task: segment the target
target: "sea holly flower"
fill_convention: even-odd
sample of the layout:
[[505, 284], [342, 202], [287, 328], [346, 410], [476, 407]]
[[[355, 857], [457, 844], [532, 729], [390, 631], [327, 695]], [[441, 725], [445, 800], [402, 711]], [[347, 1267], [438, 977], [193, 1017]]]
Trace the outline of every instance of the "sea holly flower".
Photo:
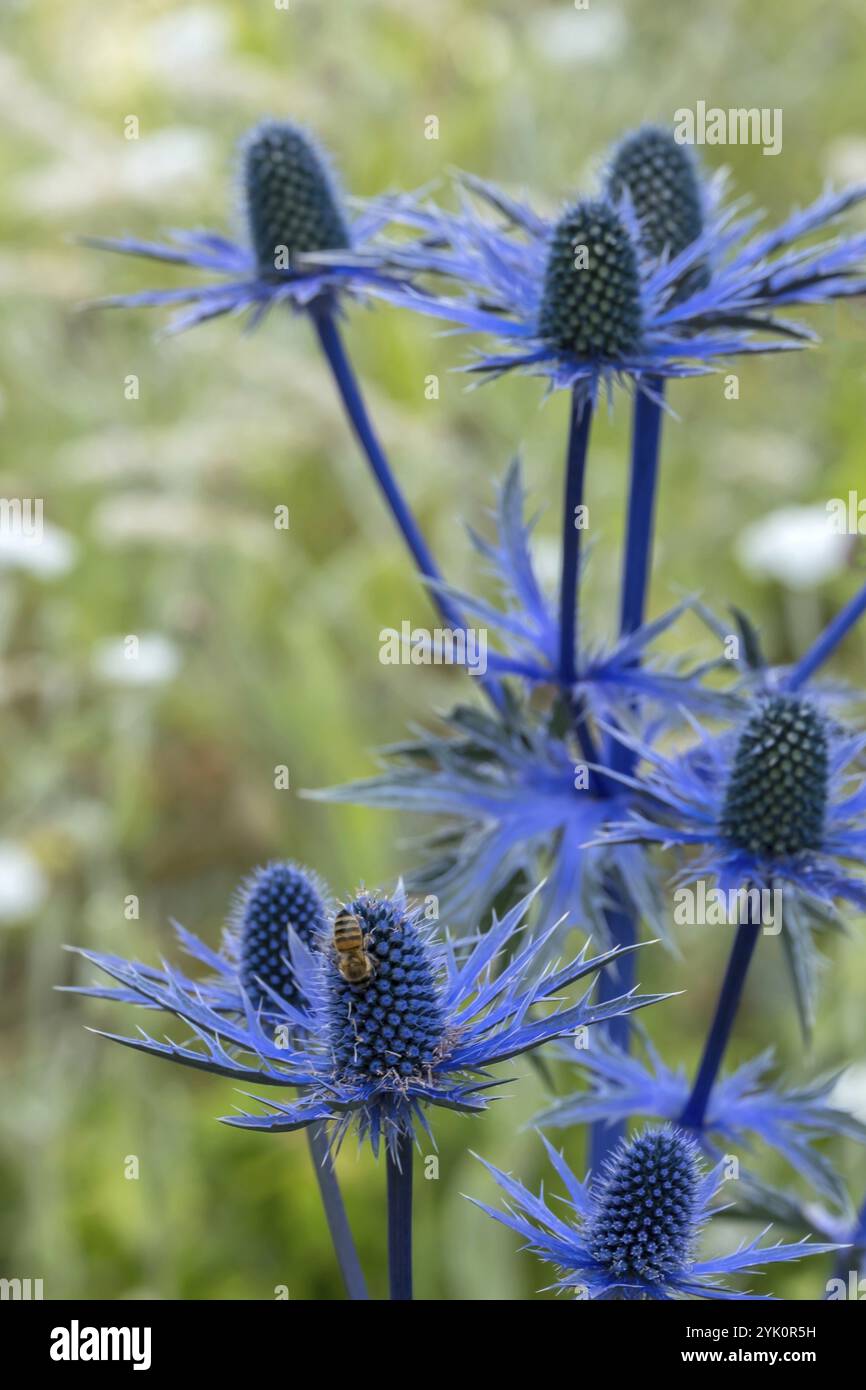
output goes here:
[[[737, 921], [736, 930], [713, 1016], [694, 1081], [677, 1121], [685, 1128], [703, 1132], [755, 948], [762, 930], [781, 931], [804, 1034], [811, 1032], [819, 962], [812, 938], [817, 927], [838, 924], [837, 899], [863, 906], [866, 886], [850, 865], [862, 858], [866, 791], [861, 763], [865, 739], [847, 731], [827, 712], [835, 691], [822, 707], [808, 684], [866, 610], [866, 585], [845, 606], [792, 669], [780, 673], [766, 667], [755, 631], [742, 615], [737, 616], [744, 642], [748, 694], [739, 729], [711, 736], [695, 725], [699, 743], [685, 753], [666, 759], [647, 743], [616, 736], [651, 768], [642, 780], [623, 773], [623, 781], [647, 793], [643, 802], [632, 807], [628, 824], [606, 826], [603, 838], [618, 843], [657, 843], [704, 851], [679, 876], [680, 884], [716, 878], [724, 898], [736, 904], [727, 919]], [[773, 913], [765, 910], [772, 893]], [[646, 827], [635, 835], [637, 822]]]
[[[681, 883], [714, 878], [725, 895], [745, 887], [784, 890], [784, 909], [796, 939], [799, 916], [816, 917], [826, 924], [836, 921], [838, 901], [866, 907], [866, 880], [851, 867], [862, 861], [866, 844], [866, 737], [836, 717], [836, 706], [854, 701], [855, 693], [812, 679], [866, 611], [866, 588], [862, 587], [820, 634], [806, 654], [789, 669], [767, 667], [757, 633], [745, 615], [735, 614], [743, 645], [737, 722], [721, 733], [707, 731], [690, 716], [694, 742], [685, 751], [668, 755], [645, 739], [616, 733], [646, 768], [639, 778], [623, 778], [638, 797], [624, 823], [608, 825], [603, 838], [618, 843], [643, 842], [694, 851], [695, 855], [678, 876]], [[704, 609], [705, 620], [722, 636], [724, 628]]]
[[515, 368], [546, 377], [553, 388], [575, 388], [593, 400], [601, 389], [623, 380], [657, 401], [664, 378], [703, 374], [733, 355], [801, 347], [815, 338], [809, 328], [780, 316], [791, 306], [817, 304], [866, 292], [866, 234], [814, 240], [866, 196], [866, 186], [823, 196], [772, 231], [759, 232], [760, 216], [721, 199], [722, 180], [703, 181], [693, 155], [659, 127], [645, 127], [628, 136], [614, 152], [607, 169], [603, 197], [577, 201], [555, 219], [545, 218], [481, 180], [466, 176], [460, 210], [455, 214], [406, 195], [381, 202], [381, 211], [418, 234], [415, 242], [392, 251], [392, 263], [416, 275], [427, 272], [463, 286], [462, 296], [431, 294], [412, 284], [379, 287], [387, 298], [496, 340], [504, 350], [481, 355], [467, 370], [491, 378]]
[[598, 1005], [586, 994], [573, 1004], [564, 1003], [561, 992], [618, 960], [626, 951], [609, 951], [590, 958], [586, 947], [562, 968], [541, 967], [549, 934], [527, 940], [520, 930], [529, 899], [494, 921], [483, 936], [461, 947], [446, 937], [436, 941], [434, 928], [398, 889], [391, 899], [364, 892], [340, 910], [359, 922], [363, 951], [371, 967], [367, 979], [355, 986], [342, 974], [330, 926], [310, 950], [291, 932], [290, 955], [300, 998], [295, 1006], [268, 989], [274, 1007], [265, 1015], [240, 988], [242, 1015], [216, 1007], [208, 992], [166, 966], [161, 972], [92, 952], [80, 953], [120, 984], [129, 1002], [143, 1001], [179, 1019], [196, 1036], [188, 1042], [159, 1041], [141, 1028], [139, 1037], [106, 1036], [136, 1050], [253, 1085], [298, 1089], [296, 1101], [263, 1101], [267, 1113], [225, 1117], [228, 1124], [255, 1131], [282, 1132], [333, 1121], [336, 1143], [353, 1123], [377, 1153], [383, 1139], [391, 1155], [410, 1140], [417, 1123], [426, 1128], [425, 1109], [438, 1105], [472, 1115], [486, 1109], [490, 1067], [577, 1029], [637, 1010], [664, 996], [629, 994]]
[[[169, 322], [173, 334], [226, 314], [249, 313], [249, 327], [256, 327], [273, 307], [288, 307], [307, 316], [329, 368], [350, 425], [394, 521], [421, 575], [439, 585], [443, 577], [406, 501], [371, 422], [337, 323], [345, 299], [366, 297], [374, 284], [400, 274], [373, 250], [375, 234], [385, 225], [382, 214], [367, 205], [351, 217], [327, 157], [309, 133], [289, 121], [265, 121], [248, 133], [241, 147], [241, 185], [245, 233], [237, 243], [213, 232], [175, 231], [169, 244], [157, 244], [134, 238], [88, 238], [86, 243], [97, 248], [206, 271], [220, 278], [209, 284], [110, 296], [101, 305], [136, 308], [188, 305]], [[445, 601], [440, 605], [444, 619], [459, 628], [461, 618]], [[312, 253], [329, 255], [327, 266], [311, 260]], [[364, 250], [363, 267], [357, 257]]]
[[[209, 979], [192, 980], [167, 966], [161, 971], [112, 956], [82, 951], [82, 955], [121, 983], [113, 987], [75, 987], [76, 992], [157, 1010], [166, 1008], [165, 997], [186, 991], [200, 1006], [237, 1024], [255, 1009], [259, 1026], [273, 1042], [303, 1024], [296, 1007], [302, 996], [288, 955], [292, 937], [313, 948], [326, 930], [326, 907], [323, 888], [315, 875], [293, 863], [277, 861], [255, 871], [238, 889], [230, 922], [224, 933], [219, 954], [174, 923], [183, 949], [212, 969]], [[365, 1282], [335, 1174], [326, 1129], [321, 1125], [310, 1125], [306, 1131], [311, 1160], [340, 1269], [350, 1299], [367, 1299]], [[145, 990], [138, 987], [139, 979], [148, 983]]]
[[[625, 136], [612, 153], [607, 170], [605, 184], [607, 197], [616, 205], [626, 196], [630, 199], [640, 227], [640, 248], [649, 258], [676, 257], [702, 237], [712, 201], [703, 180], [693, 149], [677, 142], [671, 132], [662, 127], [645, 125]], [[705, 287], [709, 279], [709, 267], [701, 266], [691, 273], [694, 289]]]
[[641, 794], [624, 821], [608, 823], [601, 838], [612, 843], [644, 843], [695, 851], [676, 876], [678, 886], [712, 879], [726, 897], [746, 888], [783, 893], [782, 933], [806, 1018], [812, 1013], [808, 993], [802, 993], [814, 975], [809, 926], [837, 923], [839, 902], [866, 909], [866, 881], [857, 867], [866, 855], [866, 782], [863, 765], [866, 735], [846, 728], [826, 713], [817, 697], [784, 687], [759, 689], [745, 707], [738, 727], [719, 734], [693, 723], [698, 742], [681, 755], [669, 755], [647, 743], [621, 734], [649, 770], [630, 785]]
[[[837, 1076], [820, 1078], [806, 1085], [786, 1088], [767, 1083], [774, 1056], [770, 1050], [716, 1080], [700, 1125], [690, 1131], [708, 1156], [716, 1160], [736, 1146], [749, 1152], [757, 1139], [776, 1151], [823, 1196], [838, 1204], [845, 1201], [844, 1186], [826, 1154], [814, 1145], [830, 1137], [846, 1137], [866, 1144], [866, 1126], [830, 1102]], [[573, 1064], [578, 1056], [581, 1075], [589, 1083], [586, 1090], [558, 1099], [535, 1119], [538, 1126], [564, 1128], [591, 1123], [614, 1125], [638, 1117], [680, 1123], [692, 1089], [683, 1067], [669, 1068], [647, 1038], [643, 1038], [645, 1059], [627, 1053], [612, 1042], [595, 1036], [591, 1047], [577, 1055], [572, 1048], [562, 1052]]]
[[304, 945], [312, 950], [326, 930], [327, 913], [324, 889], [314, 875], [290, 862], [272, 862], [251, 876], [242, 886], [237, 898], [232, 918], [235, 940], [232, 944], [238, 960], [238, 986], [254, 1007], [267, 1013], [275, 1008], [275, 998], [296, 1006], [302, 997], [289, 954], [291, 934], [295, 934]]
[[468, 286], [462, 298], [431, 294], [413, 284], [374, 286], [377, 295], [409, 308], [494, 337], [505, 350], [478, 356], [466, 370], [490, 379], [515, 369], [546, 377], [552, 389], [576, 389], [580, 397], [595, 401], [600, 391], [628, 380], [655, 398], [659, 379], [705, 374], [714, 360], [744, 349], [742, 337], [709, 333], [677, 337], [660, 330], [657, 320], [686, 268], [680, 263], [689, 253], [668, 264], [650, 262], [639, 255], [640, 229], [628, 204], [618, 208], [599, 198], [575, 202], [539, 236], [516, 238], [479, 217], [467, 201], [461, 217], [413, 207], [403, 200], [382, 204], [382, 210], [417, 227], [433, 243], [450, 241], [452, 252], [400, 251], [393, 254], [395, 265], [419, 274], [426, 269], [443, 271]]
[[734, 1300], [761, 1297], [732, 1288], [725, 1280], [732, 1275], [757, 1272], [760, 1266], [833, 1251], [837, 1246], [800, 1241], [794, 1244], [761, 1245], [762, 1235], [728, 1255], [699, 1260], [696, 1249], [700, 1236], [714, 1214], [711, 1204], [724, 1182], [723, 1163], [706, 1172], [693, 1139], [671, 1126], [649, 1128], [628, 1143], [622, 1142], [608, 1159], [603, 1172], [590, 1184], [580, 1182], [557, 1151], [544, 1140], [551, 1163], [567, 1191], [565, 1218], [509, 1174], [483, 1163], [507, 1198], [502, 1211], [475, 1200], [475, 1206], [525, 1239], [525, 1248], [557, 1269], [556, 1288], [583, 1299], [664, 1300], [699, 1298]]
[[130, 985], [70, 987], [70, 992], [153, 1009], [160, 1008], [159, 991], [173, 985], [189, 993], [214, 1010], [244, 1018], [251, 1006], [260, 1016], [283, 1025], [301, 1026], [303, 1016], [296, 1007], [302, 1000], [299, 983], [289, 955], [293, 937], [312, 950], [327, 930], [328, 892], [319, 878], [310, 870], [290, 861], [273, 861], [251, 873], [239, 886], [217, 951], [179, 923], [171, 922], [181, 950], [209, 972], [194, 978], [173, 966], [160, 969], [107, 953], [96, 953], [78, 948], [71, 948], [108, 974], [132, 970], [139, 980], [150, 980], [157, 993], [146, 994]]
[[[173, 307], [190, 304], [170, 322], [168, 331], [177, 333], [224, 314], [250, 312], [256, 325], [273, 306], [283, 305], [303, 311], [322, 298], [347, 293], [362, 295], [369, 279], [386, 272], [369, 264], [362, 273], [353, 262], [359, 249], [372, 247], [374, 233], [383, 227], [382, 216], [368, 208], [351, 217], [327, 155], [308, 132], [290, 121], [265, 121], [248, 133], [241, 145], [240, 172], [244, 234], [237, 242], [211, 231], [175, 231], [166, 245], [133, 238], [87, 238], [87, 244], [96, 248], [192, 268], [220, 278], [215, 283], [111, 296], [102, 304], [123, 307]], [[306, 255], [327, 250], [335, 259], [326, 269], [306, 263]]]

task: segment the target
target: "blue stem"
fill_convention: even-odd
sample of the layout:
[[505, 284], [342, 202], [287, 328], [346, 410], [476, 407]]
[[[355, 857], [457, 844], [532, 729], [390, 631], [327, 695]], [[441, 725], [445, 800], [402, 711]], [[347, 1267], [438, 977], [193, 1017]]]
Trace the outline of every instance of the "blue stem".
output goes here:
[[346, 1290], [350, 1300], [368, 1300], [368, 1295], [364, 1277], [353, 1239], [334, 1168], [325, 1126], [307, 1126], [306, 1132], [309, 1149], [330, 1233]]
[[[587, 763], [597, 764], [599, 757], [586, 717], [585, 701], [573, 691], [577, 678], [577, 642], [581, 528], [576, 525], [576, 514], [583, 501], [587, 455], [592, 416], [592, 403], [575, 389], [572, 395], [565, 473], [562, 558], [559, 617], [559, 680], [573, 710], [576, 735]], [[590, 785], [596, 787], [596, 774], [590, 773]]]
[[[657, 400], [640, 391], [636, 396], [633, 415], [631, 473], [620, 609], [620, 636], [625, 637], [636, 631], [645, 621], [647, 592], [650, 579], [662, 414], [663, 380], [654, 379], [648, 384]], [[616, 739], [610, 739], [607, 758], [614, 771], [629, 773], [634, 766], [634, 753]]]
[[691, 1092], [680, 1117], [680, 1124], [700, 1130], [704, 1123], [708, 1103], [725, 1053], [751, 961], [761, 930], [760, 914], [756, 922], [749, 911], [748, 920], [738, 925], [716, 1009], [701, 1061]]
[[413, 1141], [411, 1135], [401, 1134], [396, 1141], [394, 1151], [388, 1146], [386, 1153], [388, 1220], [388, 1246], [390, 1301], [411, 1301], [413, 1296], [412, 1285], [412, 1221]]
[[[612, 1122], [596, 1121], [590, 1125], [588, 1166], [595, 1175], [602, 1172], [605, 1160], [625, 1134], [625, 1121], [617, 1120]], [[599, 1002], [608, 1001], [632, 989], [636, 980], [633, 952], [602, 972], [598, 988]], [[625, 946], [632, 944], [636, 938], [636, 925], [634, 913], [615, 906], [604, 913], [610, 939], [618, 945]], [[606, 1033], [610, 1042], [624, 1051], [628, 1051], [630, 1040], [629, 1016], [619, 1016], [606, 1025]], [[622, 900], [619, 886], [612, 882], [606, 888], [615, 904]]]
[[559, 676], [563, 687], [567, 690], [574, 686], [577, 678], [576, 653], [577, 646], [578, 586], [581, 528], [575, 524], [577, 508], [582, 506], [587, 453], [592, 415], [592, 404], [574, 391], [572, 398], [568, 445], [566, 457], [562, 563], [560, 594], [560, 635]]
[[625, 636], [638, 629], [645, 620], [646, 596], [650, 576], [662, 410], [663, 381], [655, 380], [648, 384], [659, 399], [652, 399], [643, 392], [638, 392], [634, 405], [632, 455], [625, 558], [621, 600], [620, 633]]
[[[373, 428], [338, 327], [333, 306], [326, 300], [310, 310], [310, 316], [323, 351], [332, 373], [349, 422], [394, 519], [421, 574], [436, 584], [444, 583], [443, 576], [404, 498]], [[453, 627], [464, 629], [465, 623], [457, 610], [440, 591], [431, 590], [431, 595], [443, 619]], [[480, 676], [480, 682], [498, 709], [503, 707], [502, 692], [494, 678]]]
[[866, 584], [861, 588], [835, 618], [794, 668], [788, 680], [788, 688], [795, 691], [808, 680], [820, 666], [825, 663], [835, 649], [866, 611]]
[[[655, 399], [642, 392], [636, 394], [633, 417], [630, 486], [620, 608], [620, 634], [625, 637], [640, 628], [645, 620], [646, 600], [650, 576], [662, 414], [663, 381], [655, 379], [649, 383]], [[607, 890], [614, 905], [605, 915], [610, 938], [618, 945], [632, 945], [636, 938], [635, 913], [627, 909], [620, 886], [612, 881]], [[625, 1133], [625, 1121], [610, 1124], [594, 1123], [591, 1128], [589, 1164], [593, 1171], [599, 1172], [605, 1159]], [[615, 968], [603, 972], [599, 985], [599, 1000], [605, 1002], [635, 987], [636, 956], [629, 954]], [[634, 753], [612, 737], [606, 749], [606, 758], [613, 771], [632, 772]], [[612, 1021], [607, 1029], [611, 1043], [628, 1052], [630, 1041], [630, 1026], [627, 1016]]]

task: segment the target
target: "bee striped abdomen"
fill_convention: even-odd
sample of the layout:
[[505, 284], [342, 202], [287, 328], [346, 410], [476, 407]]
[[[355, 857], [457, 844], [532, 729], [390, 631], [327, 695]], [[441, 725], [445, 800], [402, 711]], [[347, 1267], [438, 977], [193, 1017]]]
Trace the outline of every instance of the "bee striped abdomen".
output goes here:
[[342, 977], [350, 984], [365, 984], [371, 979], [373, 972], [373, 963], [365, 950], [364, 933], [360, 918], [344, 910], [338, 913], [334, 921], [333, 934], [333, 944], [336, 952], [338, 969]]

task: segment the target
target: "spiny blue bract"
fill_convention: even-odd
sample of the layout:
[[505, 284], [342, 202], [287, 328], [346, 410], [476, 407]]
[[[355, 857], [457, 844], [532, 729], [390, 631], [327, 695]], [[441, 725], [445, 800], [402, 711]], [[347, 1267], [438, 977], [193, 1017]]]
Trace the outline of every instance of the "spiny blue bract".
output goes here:
[[333, 952], [328, 980], [330, 1045], [337, 1073], [355, 1079], [379, 1078], [391, 1072], [403, 1077], [424, 1075], [441, 1055], [445, 1027], [431, 951], [417, 925], [389, 899], [363, 894], [341, 909], [358, 917], [364, 934], [364, 948], [372, 964], [372, 978], [360, 984], [350, 984], [341, 977]]
[[289, 254], [346, 249], [350, 241], [348, 224], [340, 206], [339, 195], [325, 158], [305, 132], [289, 122], [266, 122], [254, 129], [246, 138], [243, 148], [243, 173], [247, 216], [251, 241], [261, 270], [273, 272], [279, 248], [286, 247]]
[[647, 1130], [629, 1143], [622, 1143], [609, 1160], [608, 1168], [594, 1192], [596, 1207], [587, 1228], [587, 1245], [595, 1259], [617, 1276], [633, 1277], [653, 1283], [663, 1283], [667, 1275], [682, 1268], [687, 1261], [698, 1203], [699, 1167], [696, 1147], [690, 1138], [670, 1128]]
[[289, 959], [289, 928], [293, 929], [304, 943], [310, 946], [318, 943], [325, 928], [325, 907], [316, 884], [309, 875], [291, 863], [275, 862], [255, 872], [244, 886], [238, 902], [236, 916], [240, 932], [239, 951], [239, 971], [241, 984], [254, 1006], [276, 1007], [275, 1003], [262, 988], [261, 981], [289, 1004], [298, 1003], [299, 993]]
[[823, 837], [828, 795], [828, 742], [825, 720], [808, 701], [792, 696], [772, 696], [763, 700], [749, 719], [739, 739], [727, 788], [721, 823], [722, 833], [732, 844], [755, 855], [784, 856], [820, 848]]
[[[672, 259], [701, 236], [703, 229], [703, 212], [699, 178], [693, 151], [676, 141], [671, 133], [661, 127], [645, 126], [629, 135], [618, 145], [611, 162], [607, 185], [608, 196], [616, 203], [627, 191], [640, 224], [642, 245], [650, 256], [657, 257], [667, 252]], [[702, 284], [708, 283], [708, 273], [701, 267]]]
[[636, 352], [641, 340], [642, 317], [637, 256], [626, 228], [616, 213], [605, 202], [582, 202], [565, 212], [551, 233], [537, 332], [562, 352], [582, 356], [620, 357]]

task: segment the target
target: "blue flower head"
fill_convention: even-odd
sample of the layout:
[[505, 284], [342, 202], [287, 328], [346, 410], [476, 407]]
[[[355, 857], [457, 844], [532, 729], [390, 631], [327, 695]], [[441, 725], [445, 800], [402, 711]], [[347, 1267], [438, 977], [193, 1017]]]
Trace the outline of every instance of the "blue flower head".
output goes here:
[[564, 354], [593, 355], [612, 360], [637, 352], [642, 337], [642, 312], [637, 253], [628, 231], [614, 209], [602, 201], [580, 202], [564, 213], [551, 232], [538, 317], [538, 335]]
[[807, 699], [791, 694], [768, 694], [760, 698], [739, 735], [727, 783], [720, 821], [720, 834], [735, 849], [768, 859], [818, 850], [823, 842], [827, 810], [829, 770], [827, 721]]
[[[415, 243], [391, 248], [390, 262], [415, 276], [427, 273], [454, 285], [460, 293], [432, 293], [412, 285], [380, 285], [375, 291], [394, 302], [493, 338], [501, 349], [480, 355], [467, 369], [489, 379], [515, 369], [546, 377], [552, 388], [575, 388], [589, 399], [621, 382], [655, 396], [659, 379], [702, 375], [733, 355], [781, 351], [814, 341], [812, 330], [781, 316], [789, 306], [815, 304], [866, 293], [866, 236], [861, 233], [810, 241], [866, 196], [866, 186], [823, 196], [772, 231], [756, 233], [759, 216], [720, 202], [720, 179], [704, 184], [691, 154], [666, 133], [650, 126], [627, 137], [612, 155], [601, 198], [582, 202], [552, 221], [479, 179], [464, 176], [460, 211], [453, 213], [404, 195], [381, 202], [382, 214], [418, 233]], [[593, 275], [592, 256], [575, 257], [575, 244], [590, 248], [596, 228], [597, 268]]]
[[[377, 1152], [382, 1141], [392, 1148], [426, 1121], [425, 1110], [435, 1105], [474, 1115], [486, 1109], [490, 1067], [581, 1028], [625, 1015], [662, 997], [630, 993], [594, 1004], [588, 992], [571, 1004], [562, 995], [570, 986], [615, 963], [633, 947], [589, 957], [586, 946], [561, 969], [545, 965], [551, 932], [527, 939], [521, 927], [530, 900], [518, 904], [482, 934], [460, 945], [440, 936], [399, 887], [391, 898], [363, 892], [345, 905], [307, 949], [296, 932], [289, 932], [296, 1003], [257, 979], [269, 1002], [256, 1006], [241, 983], [237, 966], [179, 929], [184, 947], [214, 968], [217, 978], [196, 982], [167, 965], [159, 969], [84, 950], [81, 954], [117, 982], [111, 990], [86, 987], [81, 991], [174, 1015], [194, 1037], [182, 1043], [156, 1039], [140, 1028], [138, 1037], [108, 1036], [135, 1050], [241, 1081], [248, 1096], [250, 1085], [288, 1088], [298, 1095], [288, 1102], [262, 1101], [267, 1113], [240, 1112], [225, 1122], [251, 1131], [280, 1132], [331, 1122], [336, 1143], [353, 1123]], [[360, 969], [345, 969], [345, 930], [350, 929]]]
[[291, 934], [295, 935], [311, 949], [326, 930], [326, 909], [321, 890], [313, 875], [290, 862], [272, 862], [254, 873], [241, 888], [234, 911], [239, 985], [255, 1007], [273, 1008], [274, 995], [294, 1005], [299, 999], [298, 985], [289, 956]]
[[[649, 258], [677, 257], [704, 234], [706, 199], [693, 149], [677, 141], [668, 129], [647, 124], [623, 138], [611, 156], [606, 179], [606, 195], [615, 205], [629, 197], [640, 227], [640, 247]], [[704, 265], [693, 270], [689, 283], [691, 289], [703, 289], [709, 283], [709, 268]]]
[[824, 712], [819, 695], [808, 696], [783, 688], [759, 690], [747, 701], [738, 727], [716, 735], [696, 726], [700, 741], [684, 753], [670, 758], [648, 744], [633, 740], [632, 747], [648, 763], [649, 771], [634, 787], [643, 794], [627, 821], [608, 826], [601, 838], [620, 843], [640, 841], [697, 850], [699, 856], [682, 869], [681, 882], [713, 876], [725, 892], [749, 886], [786, 889], [785, 910], [796, 908], [798, 901], [832, 914], [839, 899], [866, 909], [866, 883], [854, 867], [866, 857], [866, 782], [862, 761], [866, 736], [851, 731]]
[[761, 1237], [730, 1254], [700, 1261], [695, 1254], [700, 1235], [713, 1214], [710, 1205], [723, 1182], [722, 1164], [706, 1173], [693, 1140], [675, 1127], [649, 1128], [629, 1142], [621, 1141], [598, 1178], [588, 1184], [580, 1183], [561, 1156], [545, 1141], [548, 1155], [568, 1194], [568, 1204], [574, 1219], [564, 1219], [540, 1197], [536, 1197], [516, 1179], [484, 1163], [508, 1201], [503, 1211], [475, 1201], [484, 1212], [525, 1239], [527, 1249], [559, 1271], [555, 1287], [581, 1299], [666, 1300], [683, 1298], [738, 1299], [755, 1297], [719, 1281], [727, 1275], [756, 1270], [759, 1265], [795, 1260], [805, 1255], [825, 1253], [838, 1247], [802, 1241], [791, 1245], [761, 1246]]
[[[177, 333], [224, 314], [249, 313], [251, 326], [257, 325], [273, 305], [286, 305], [302, 311], [343, 293], [362, 296], [379, 277], [394, 278], [374, 251], [373, 238], [386, 221], [381, 215], [363, 207], [351, 218], [326, 155], [309, 133], [289, 121], [265, 121], [251, 130], [241, 143], [240, 191], [245, 235], [237, 242], [210, 231], [176, 231], [167, 245], [131, 238], [86, 238], [86, 245], [166, 263], [189, 266], [217, 277], [212, 283], [113, 296], [99, 302], [106, 306], [155, 307], [188, 306], [170, 320], [168, 331]], [[327, 257], [327, 263], [312, 263], [313, 254]]]
[[304, 252], [344, 250], [350, 245], [351, 235], [334, 178], [324, 153], [317, 148], [308, 134], [290, 122], [267, 121], [252, 130], [244, 140], [242, 155], [245, 210], [251, 242], [261, 273], [274, 272], [281, 251], [287, 251], [291, 259]]
[[348, 982], [340, 972], [338, 953], [330, 942], [321, 942], [329, 960], [329, 976], [326, 1000], [329, 1045], [337, 1073], [354, 1080], [388, 1076], [407, 1077], [430, 1074], [445, 1045], [446, 1030], [437, 981], [439, 973], [432, 948], [418, 920], [391, 900], [364, 893], [340, 911], [357, 922], [368, 973], [361, 983]]
[[659, 1285], [684, 1266], [690, 1257], [695, 1224], [700, 1175], [696, 1145], [683, 1134], [672, 1129], [647, 1130], [628, 1145], [622, 1145], [609, 1164], [594, 1193], [595, 1206], [586, 1228], [587, 1246], [597, 1264], [618, 1276]]
[[790, 671], [761, 670], [744, 685], [737, 725], [718, 734], [691, 723], [698, 740], [682, 753], [668, 755], [650, 741], [615, 732], [647, 770], [637, 777], [625, 776], [636, 797], [625, 820], [611, 819], [600, 836], [600, 843], [653, 844], [685, 852], [675, 880], [679, 886], [712, 879], [726, 899], [747, 906], [752, 924], [760, 927], [766, 894], [774, 894], [774, 919], [780, 929], [803, 1031], [808, 1035], [814, 1019], [820, 960], [814, 941], [818, 930], [841, 926], [840, 904], [866, 909], [866, 884], [861, 867], [866, 857], [866, 735], [848, 727], [831, 713], [838, 692], [815, 685], [806, 690], [803, 675], [806, 659]]

